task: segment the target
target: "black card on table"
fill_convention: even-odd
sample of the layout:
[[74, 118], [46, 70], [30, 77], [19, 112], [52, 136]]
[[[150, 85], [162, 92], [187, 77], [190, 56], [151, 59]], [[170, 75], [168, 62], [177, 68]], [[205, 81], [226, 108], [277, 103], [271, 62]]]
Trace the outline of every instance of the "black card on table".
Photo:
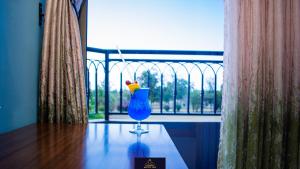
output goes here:
[[133, 169], [166, 169], [166, 162], [165, 158], [135, 158], [135, 168]]

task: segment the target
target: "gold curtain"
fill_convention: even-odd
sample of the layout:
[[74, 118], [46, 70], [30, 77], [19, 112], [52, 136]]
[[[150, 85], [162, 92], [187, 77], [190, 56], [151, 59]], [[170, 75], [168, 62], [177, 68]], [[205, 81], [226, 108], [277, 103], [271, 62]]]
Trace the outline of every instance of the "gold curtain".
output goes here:
[[81, 40], [78, 22], [75, 10], [74, 9], [70, 0], [47, 0], [45, 18], [42, 54], [40, 73], [40, 91], [39, 104], [40, 108], [39, 115], [39, 120], [42, 124], [44, 122], [57, 123], [87, 123], [85, 87], [84, 76], [84, 69], [82, 53]]
[[300, 105], [300, 0], [225, 0], [225, 39], [224, 62], [224, 78], [223, 109], [221, 133], [218, 162], [218, 169], [300, 169]]

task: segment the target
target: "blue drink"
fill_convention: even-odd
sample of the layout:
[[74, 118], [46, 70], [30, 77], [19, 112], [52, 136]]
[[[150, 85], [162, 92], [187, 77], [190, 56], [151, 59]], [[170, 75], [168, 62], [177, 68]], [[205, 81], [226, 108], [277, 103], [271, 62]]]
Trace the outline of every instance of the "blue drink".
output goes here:
[[[131, 97], [131, 99], [128, 108], [128, 113], [130, 117], [138, 121], [138, 125], [136, 130], [134, 131], [131, 132], [135, 133], [139, 132], [140, 134], [145, 133], [145, 131], [141, 129], [140, 122], [140, 121], [145, 119], [148, 118], [151, 112], [151, 108], [150, 108], [148, 96], [149, 96], [149, 88], [141, 88], [137, 90], [136, 90]], [[137, 131], [137, 130], [139, 130], [141, 131]]]

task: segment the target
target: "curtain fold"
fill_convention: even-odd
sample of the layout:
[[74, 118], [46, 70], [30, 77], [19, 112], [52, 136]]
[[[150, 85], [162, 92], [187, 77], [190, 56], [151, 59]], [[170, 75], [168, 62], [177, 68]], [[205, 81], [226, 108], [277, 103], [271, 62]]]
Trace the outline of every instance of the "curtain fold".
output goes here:
[[237, 0], [225, 0], [225, 34], [224, 67], [223, 113], [222, 118], [218, 163], [218, 169], [300, 169], [300, 164], [300, 54], [300, 0], [253, 0], [249, 1]]
[[56, 123], [87, 123], [85, 88], [84, 75], [84, 68], [82, 54], [81, 41], [79, 27], [76, 13], [70, 0], [47, 0], [45, 17], [44, 30], [42, 54], [40, 70], [40, 76], [39, 119], [41, 123], [45, 122]]
[[77, 14], [78, 17], [83, 3], [85, 3], [85, 0], [71, 0], [72, 3], [74, 7]]

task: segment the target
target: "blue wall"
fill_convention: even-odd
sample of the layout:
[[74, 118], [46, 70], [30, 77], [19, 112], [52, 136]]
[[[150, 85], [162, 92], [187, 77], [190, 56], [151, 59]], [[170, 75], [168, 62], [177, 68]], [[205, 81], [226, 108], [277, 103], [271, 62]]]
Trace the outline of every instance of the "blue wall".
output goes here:
[[0, 133], [6, 132], [29, 124], [36, 123], [37, 119], [38, 103], [38, 84], [39, 62], [41, 50], [42, 29], [38, 24], [38, 4], [40, 0], [6, 0], [1, 3], [0, 8], [0, 22], [1, 20], [0, 29]]

